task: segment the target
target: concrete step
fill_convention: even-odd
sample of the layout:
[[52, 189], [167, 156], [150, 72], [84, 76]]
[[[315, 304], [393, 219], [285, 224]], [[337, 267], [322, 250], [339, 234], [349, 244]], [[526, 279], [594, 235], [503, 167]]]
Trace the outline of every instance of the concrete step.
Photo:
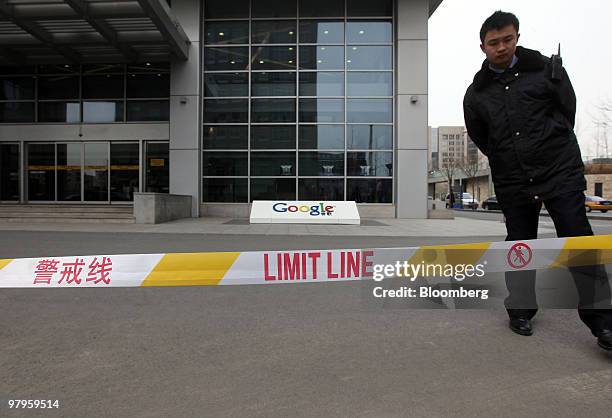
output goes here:
[[4, 205], [0, 205], [0, 213], [48, 213], [77, 213], [81, 212], [86, 213], [106, 213], [110, 214], [119, 213], [133, 213], [133, 206], [110, 206], [106, 205], [102, 206], [90, 205], [92, 206], [82, 205]]
[[66, 223], [70, 224], [83, 223], [98, 223], [127, 224], [131, 224], [135, 223], [134, 218], [94, 218], [59, 218], [37, 217], [0, 217], [0, 222], [19, 223]]
[[95, 205], [73, 204], [2, 204], [0, 207], [0, 222], [31, 223], [134, 223], [133, 209], [133, 205]]
[[109, 219], [116, 218], [129, 219], [134, 217], [132, 213], [123, 213], [117, 212], [117, 213], [89, 212], [51, 212], [39, 211], [37, 212], [0, 212], [0, 218], [22, 217], [27, 218], [68, 218], [72, 217], [77, 218], [86, 218]]

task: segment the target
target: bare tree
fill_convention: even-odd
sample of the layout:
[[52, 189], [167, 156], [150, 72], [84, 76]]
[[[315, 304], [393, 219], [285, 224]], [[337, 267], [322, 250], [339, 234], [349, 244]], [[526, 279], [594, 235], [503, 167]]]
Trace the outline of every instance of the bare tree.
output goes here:
[[597, 130], [595, 140], [596, 149], [595, 151], [596, 157], [610, 157], [610, 151], [608, 137], [608, 130], [612, 125], [612, 100], [609, 99], [604, 101], [598, 106], [599, 114], [595, 119], [594, 125], [596, 126]]
[[467, 179], [471, 182], [472, 186], [472, 196], [475, 200], [476, 193], [475, 195], [475, 180], [479, 173], [482, 168], [482, 166], [477, 159], [472, 159], [467, 161], [461, 165], [461, 169], [465, 174]]
[[449, 207], [452, 208], [454, 201], [453, 181], [455, 176], [461, 168], [462, 160], [458, 159], [452, 154], [448, 152], [448, 156], [443, 157], [441, 166], [440, 170], [444, 175], [448, 182], [448, 186], [450, 197]]

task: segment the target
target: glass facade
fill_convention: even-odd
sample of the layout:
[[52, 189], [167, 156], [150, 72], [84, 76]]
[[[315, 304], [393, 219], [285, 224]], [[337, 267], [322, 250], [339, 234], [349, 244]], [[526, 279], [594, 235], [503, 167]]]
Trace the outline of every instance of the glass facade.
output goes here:
[[227, 1], [209, 0], [205, 4], [203, 28], [203, 83], [202, 188], [203, 202], [248, 202], [258, 199], [355, 200], [360, 203], [393, 203], [394, 72], [393, 43], [393, 1], [329, 0], [296, 1], [254, 0]]
[[148, 141], [145, 145], [145, 159], [146, 163], [145, 178], [145, 192], [164, 193], [169, 193], [169, 168], [170, 164], [169, 155], [169, 142], [157, 142]]
[[19, 201], [20, 197], [19, 188], [20, 176], [20, 149], [19, 151], [20, 145], [16, 143], [0, 143], [0, 201]]
[[169, 121], [170, 69], [168, 63], [142, 63], [144, 64], [44, 65], [16, 68], [6, 67], [0, 73], [0, 123], [112, 123]]
[[[142, 177], [145, 192], [169, 193], [169, 141], [104, 141], [74, 142], [50, 142], [0, 143], [0, 202], [21, 202], [96, 203], [133, 202], [134, 193], [141, 190], [140, 183]], [[23, 197], [21, 179], [23, 175], [24, 181]], [[22, 158], [24, 162], [23, 168], [21, 164]]]

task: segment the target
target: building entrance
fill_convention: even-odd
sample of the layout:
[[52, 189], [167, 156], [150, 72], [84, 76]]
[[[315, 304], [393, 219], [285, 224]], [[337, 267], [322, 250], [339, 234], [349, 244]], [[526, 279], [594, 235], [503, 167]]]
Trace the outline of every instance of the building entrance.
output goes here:
[[19, 191], [20, 189], [19, 182], [20, 178], [19, 174], [20, 170], [19, 163], [19, 143], [0, 143], [0, 201], [19, 201], [20, 197]]
[[71, 202], [94, 203], [128, 202], [133, 201], [133, 193], [138, 191], [140, 186], [140, 151], [138, 142], [121, 143], [105, 142], [71, 142], [61, 143], [26, 143], [26, 201], [31, 202]]

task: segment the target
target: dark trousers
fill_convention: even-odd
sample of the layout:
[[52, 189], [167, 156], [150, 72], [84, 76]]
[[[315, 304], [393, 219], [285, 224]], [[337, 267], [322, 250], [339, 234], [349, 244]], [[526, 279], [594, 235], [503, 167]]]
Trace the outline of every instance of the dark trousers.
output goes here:
[[[578, 292], [579, 302], [578, 312], [581, 319], [591, 330], [595, 336], [600, 329], [612, 329], [612, 310], [610, 304], [610, 287], [605, 267], [601, 265], [591, 265], [591, 266], [573, 267], [570, 270]], [[589, 236], [593, 235], [586, 213], [583, 192], [572, 192], [546, 200], [544, 203], [553, 221], [558, 237]], [[506, 285], [510, 294], [504, 302], [510, 317], [519, 317], [531, 319], [537, 313], [537, 305], [535, 289], [536, 270], [529, 271], [513, 271], [505, 273]], [[542, 202], [536, 202], [518, 207], [504, 208], [503, 212], [506, 219], [507, 234], [506, 241], [528, 240], [537, 238], [539, 216], [542, 206]]]

